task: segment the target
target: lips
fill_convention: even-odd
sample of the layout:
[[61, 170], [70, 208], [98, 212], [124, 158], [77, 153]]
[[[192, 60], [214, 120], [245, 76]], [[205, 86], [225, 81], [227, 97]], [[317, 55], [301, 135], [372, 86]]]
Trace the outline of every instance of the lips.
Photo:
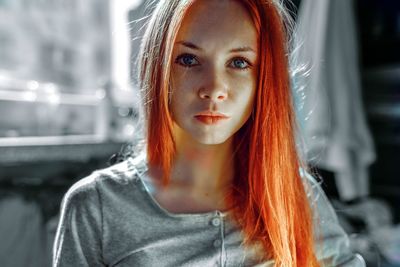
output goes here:
[[226, 120], [230, 118], [226, 115], [218, 112], [212, 112], [206, 111], [208, 112], [201, 112], [195, 115], [194, 117], [199, 121], [207, 125], [211, 125], [216, 124], [224, 120]]

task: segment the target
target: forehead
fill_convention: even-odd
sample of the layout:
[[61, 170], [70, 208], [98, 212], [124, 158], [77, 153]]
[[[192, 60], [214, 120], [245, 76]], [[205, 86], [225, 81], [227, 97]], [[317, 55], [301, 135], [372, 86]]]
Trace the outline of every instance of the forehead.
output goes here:
[[231, 0], [198, 0], [189, 8], [183, 20], [177, 36], [177, 41], [186, 40], [207, 47], [213, 41], [218, 41], [223, 42], [227, 45], [237, 43], [241, 45], [256, 45], [258, 36], [251, 16], [244, 6], [239, 1]]

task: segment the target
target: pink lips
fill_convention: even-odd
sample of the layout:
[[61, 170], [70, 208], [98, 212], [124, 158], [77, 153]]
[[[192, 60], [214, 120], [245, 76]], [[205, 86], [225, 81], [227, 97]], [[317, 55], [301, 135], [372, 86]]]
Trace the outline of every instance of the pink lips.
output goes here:
[[224, 114], [218, 112], [214, 112], [206, 111], [205, 112], [201, 112], [195, 115], [194, 117], [201, 122], [205, 124], [210, 125], [216, 124], [221, 121], [228, 119], [229, 117]]

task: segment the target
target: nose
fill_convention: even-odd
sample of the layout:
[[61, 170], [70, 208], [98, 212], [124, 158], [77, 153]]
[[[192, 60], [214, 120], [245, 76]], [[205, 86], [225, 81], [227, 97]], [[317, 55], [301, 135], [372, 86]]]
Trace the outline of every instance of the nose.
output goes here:
[[198, 94], [201, 99], [207, 99], [216, 102], [220, 102], [225, 100], [228, 96], [228, 87], [227, 83], [221, 74], [219, 74], [214, 71], [214, 72], [207, 75], [209, 77], [204, 77], [204, 82], [198, 91]]

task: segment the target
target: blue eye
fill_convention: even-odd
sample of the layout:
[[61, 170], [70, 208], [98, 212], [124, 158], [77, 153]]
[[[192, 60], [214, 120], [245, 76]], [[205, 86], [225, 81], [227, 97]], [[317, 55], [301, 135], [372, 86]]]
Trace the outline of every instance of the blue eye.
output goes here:
[[233, 59], [230, 65], [231, 65], [231, 67], [239, 69], [246, 69], [250, 67], [250, 65], [245, 59], [239, 58], [235, 58], [237, 59]]
[[199, 63], [195, 56], [193, 55], [188, 54], [185, 54], [178, 56], [175, 62], [185, 67], [192, 67], [198, 65]]

